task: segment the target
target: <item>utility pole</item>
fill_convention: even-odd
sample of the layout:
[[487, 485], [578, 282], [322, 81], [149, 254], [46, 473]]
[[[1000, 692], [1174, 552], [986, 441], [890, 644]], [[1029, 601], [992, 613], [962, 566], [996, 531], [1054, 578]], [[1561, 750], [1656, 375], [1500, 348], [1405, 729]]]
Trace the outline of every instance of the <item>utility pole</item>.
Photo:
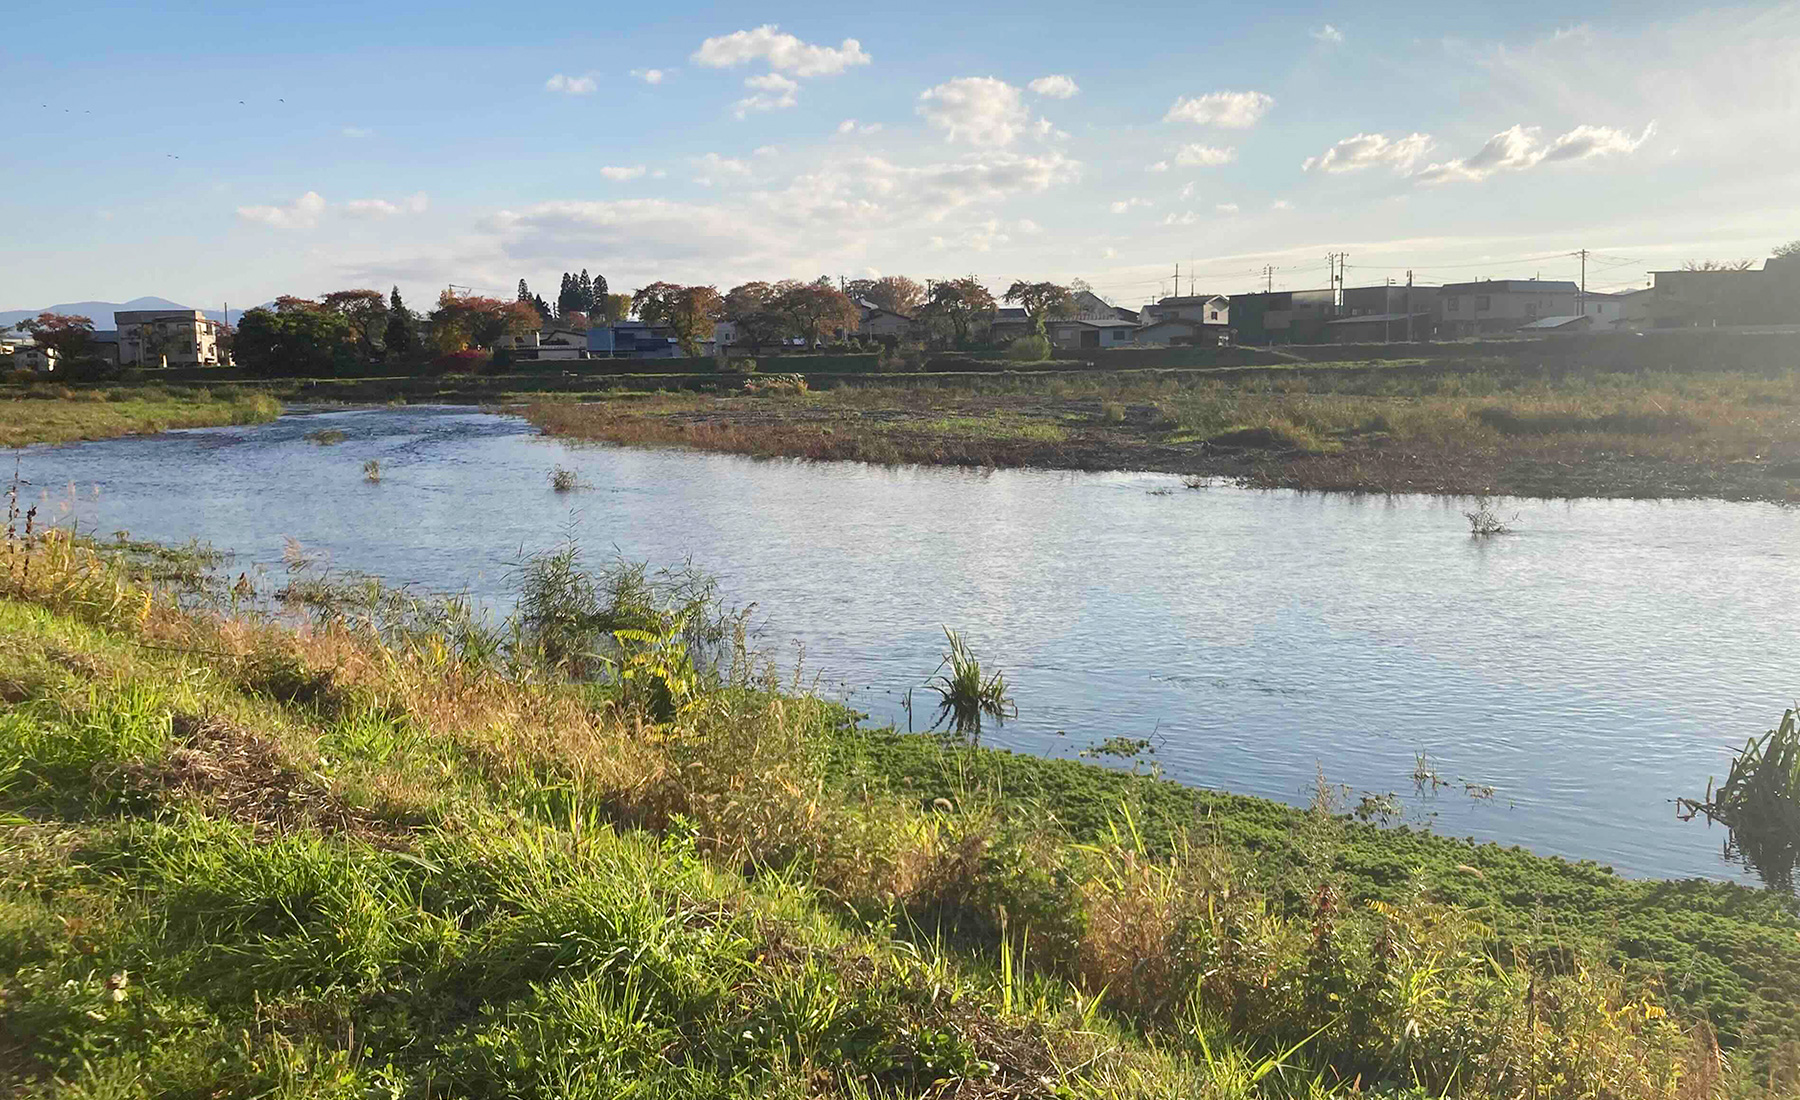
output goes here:
[[1391, 276], [1385, 278], [1384, 301], [1384, 344], [1391, 343], [1392, 331], [1391, 317], [1392, 309], [1392, 291], [1393, 281]]
[[1174, 271], [1174, 282], [1173, 297], [1180, 297], [1180, 285], [1179, 262], [1176, 260]]
[[1405, 302], [1407, 318], [1407, 341], [1410, 345], [1414, 341], [1413, 317], [1414, 312], [1412, 303], [1413, 271], [1408, 268], [1407, 275]]
[[1578, 314], [1585, 315], [1585, 281], [1586, 263], [1589, 251], [1584, 248], [1579, 251], [1581, 263], [1580, 291], [1578, 297]]
[[1266, 282], [1265, 292], [1272, 293], [1272, 281], [1273, 269], [1272, 265], [1265, 265], [1264, 274]]

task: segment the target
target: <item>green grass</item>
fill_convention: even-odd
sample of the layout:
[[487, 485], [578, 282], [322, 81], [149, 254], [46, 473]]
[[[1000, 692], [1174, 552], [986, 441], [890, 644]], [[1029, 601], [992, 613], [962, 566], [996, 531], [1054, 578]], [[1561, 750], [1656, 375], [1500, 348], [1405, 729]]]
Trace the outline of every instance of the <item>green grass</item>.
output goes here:
[[[1628, 883], [1604, 871], [1086, 767], [853, 728], [840, 707], [785, 689], [740, 651], [701, 665], [675, 647], [704, 588], [628, 566], [586, 584], [614, 645], [600, 675], [570, 681], [539, 660], [532, 630], [484, 632], [454, 612], [365, 598], [352, 613], [312, 589], [308, 630], [244, 606], [213, 604], [176, 569], [157, 587], [113, 553], [55, 538], [0, 547], [0, 1087], [25, 1096], [1264, 1096], [1694, 1097], [1793, 1093], [1780, 1053], [1800, 1005], [1800, 920], [1775, 896], [1705, 883]], [[1696, 1026], [1710, 1015], [1733, 1060], [1721, 1071]], [[624, 674], [686, 685], [665, 701]], [[627, 604], [648, 614], [645, 628], [611, 629]]]
[[240, 390], [222, 391], [190, 387], [73, 388], [57, 385], [34, 384], [22, 387], [0, 386], [0, 447], [18, 447], [36, 443], [60, 443], [111, 438], [130, 434], [151, 434], [170, 429], [268, 422], [281, 415], [282, 405], [265, 392]]
[[914, 424], [905, 425], [906, 430], [942, 435], [948, 438], [1062, 443], [1069, 438], [1069, 432], [1062, 426], [1052, 422], [997, 416], [961, 416], [941, 417]]

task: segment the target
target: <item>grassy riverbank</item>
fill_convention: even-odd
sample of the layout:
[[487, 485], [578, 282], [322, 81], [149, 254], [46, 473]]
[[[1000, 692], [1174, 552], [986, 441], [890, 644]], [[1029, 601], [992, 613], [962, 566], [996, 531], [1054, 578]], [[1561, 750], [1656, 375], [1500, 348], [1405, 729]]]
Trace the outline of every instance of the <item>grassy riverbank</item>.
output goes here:
[[1787, 501], [1800, 498], [1800, 372], [1547, 373], [1502, 363], [1446, 368], [1423, 362], [1397, 362], [1374, 367], [1267, 368], [1216, 373], [1020, 376], [847, 385], [803, 394], [666, 394], [585, 404], [543, 399], [527, 409], [530, 419], [552, 435], [617, 443], [684, 446], [754, 455], [907, 463], [1147, 470], [1235, 478], [1251, 486], [1378, 492], [1492, 493], [1523, 496], [1710, 497]]
[[[247, 591], [215, 591], [181, 554], [106, 553], [51, 535], [0, 554], [0, 1087], [75, 1095], [480, 1096], [646, 1096], [1321, 1096], [1338, 1094], [1685, 1098], [1793, 1094], [1800, 921], [1780, 898], [1720, 884], [1626, 882], [1602, 871], [1124, 775], [847, 727], [842, 709], [782, 688], [743, 651], [701, 587], [626, 571], [585, 579], [568, 557], [537, 562], [517, 630], [484, 629], [454, 609], [298, 577], [281, 617]], [[624, 670], [574, 682], [566, 672]]]
[[184, 386], [133, 386], [72, 388], [58, 384], [0, 385], [0, 447], [18, 447], [36, 443], [63, 443], [159, 432], [170, 429], [267, 422], [281, 415], [282, 405], [270, 395], [260, 391]]

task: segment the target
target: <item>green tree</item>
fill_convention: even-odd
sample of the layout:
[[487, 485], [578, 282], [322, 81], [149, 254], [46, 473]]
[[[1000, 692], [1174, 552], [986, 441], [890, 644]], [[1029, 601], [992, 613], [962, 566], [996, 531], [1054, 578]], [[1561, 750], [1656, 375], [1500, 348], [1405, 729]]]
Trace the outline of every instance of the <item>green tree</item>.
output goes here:
[[590, 303], [590, 315], [599, 310], [603, 312], [606, 300], [609, 295], [609, 289], [607, 281], [603, 275], [594, 275], [592, 285], [592, 299]]
[[387, 354], [403, 356], [409, 355], [415, 350], [416, 340], [413, 315], [405, 305], [396, 284], [392, 289], [383, 341]]
[[1076, 309], [1074, 298], [1069, 288], [1055, 283], [1015, 281], [1004, 294], [1004, 301], [1020, 304], [1025, 310], [1035, 335], [1045, 335], [1045, 320], [1055, 318], [1065, 318], [1073, 315]]
[[379, 358], [382, 346], [380, 342], [385, 333], [387, 318], [387, 298], [374, 289], [351, 289], [325, 294], [319, 303], [323, 309], [340, 314], [348, 321], [357, 351], [366, 362]]
[[578, 276], [576, 283], [576, 296], [578, 300], [577, 309], [584, 313], [591, 311], [594, 304], [594, 291], [592, 281], [586, 269], [582, 269]]
[[248, 310], [242, 315], [234, 342], [234, 354], [239, 365], [266, 375], [297, 377], [334, 375], [354, 360], [349, 351], [353, 338], [350, 322], [344, 315], [321, 307], [320, 303], [289, 297], [277, 298], [276, 309], [260, 308]]
[[632, 298], [631, 304], [639, 319], [652, 326], [667, 326], [672, 330], [685, 355], [692, 357], [700, 354], [701, 344], [712, 335], [713, 329], [723, 313], [723, 299], [713, 286], [684, 286], [660, 281], [640, 289]]

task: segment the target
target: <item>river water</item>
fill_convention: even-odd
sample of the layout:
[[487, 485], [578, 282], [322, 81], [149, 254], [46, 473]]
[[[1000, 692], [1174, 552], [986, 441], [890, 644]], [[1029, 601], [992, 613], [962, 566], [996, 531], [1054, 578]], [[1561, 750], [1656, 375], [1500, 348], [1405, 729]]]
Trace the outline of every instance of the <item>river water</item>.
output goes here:
[[[802, 642], [809, 676], [881, 721], [908, 722], [900, 700], [935, 671], [948, 624], [1010, 680], [1020, 716], [983, 737], [987, 744], [1065, 757], [1112, 736], [1151, 739], [1162, 773], [1181, 781], [1304, 804], [1320, 771], [1352, 794], [1396, 792], [1412, 824], [1603, 863], [1634, 876], [1742, 876], [1720, 853], [1723, 831], [1675, 821], [1673, 798], [1700, 794], [1747, 736], [1768, 730], [1800, 690], [1800, 655], [1789, 639], [1800, 610], [1800, 510], [1726, 502], [1509, 501], [1516, 534], [1472, 540], [1458, 500], [1420, 496], [1380, 498], [1184, 486], [1167, 475], [869, 467], [569, 444], [540, 437], [523, 420], [460, 409], [413, 407], [292, 414], [272, 424], [24, 450], [22, 472], [49, 512], [93, 530], [180, 543], [197, 537], [279, 575], [284, 540], [295, 539], [336, 566], [440, 591], [465, 591], [505, 610], [519, 557], [576, 536], [596, 562], [618, 554], [665, 565], [688, 558], [719, 576], [734, 602], [754, 603], [764, 648], [787, 662]], [[576, 469], [587, 489], [558, 495], [547, 479], [554, 464]], [[1412, 780], [1420, 752], [1446, 784], [1421, 793]], [[323, 428], [347, 433], [335, 447], [304, 439]], [[365, 482], [362, 464], [379, 460], [382, 482]]]

